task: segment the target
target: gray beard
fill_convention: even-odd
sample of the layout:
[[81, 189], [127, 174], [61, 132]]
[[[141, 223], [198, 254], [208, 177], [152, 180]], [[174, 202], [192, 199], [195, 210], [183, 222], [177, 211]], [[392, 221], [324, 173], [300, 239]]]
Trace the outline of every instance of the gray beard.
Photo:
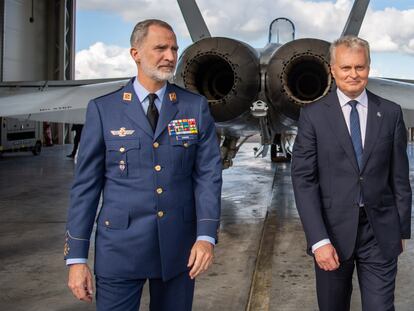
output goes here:
[[151, 67], [146, 65], [145, 62], [141, 62], [141, 67], [144, 73], [149, 77], [156, 81], [162, 82], [167, 81], [173, 78], [174, 74], [174, 72], [173, 71], [169, 72], [165, 72], [157, 69], [158, 68]]

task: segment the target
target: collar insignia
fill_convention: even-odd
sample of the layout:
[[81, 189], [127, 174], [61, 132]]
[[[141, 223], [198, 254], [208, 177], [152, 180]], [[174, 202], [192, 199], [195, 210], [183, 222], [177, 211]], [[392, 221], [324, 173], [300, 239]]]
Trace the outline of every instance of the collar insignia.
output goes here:
[[131, 101], [132, 99], [132, 93], [128, 92], [124, 92], [123, 95], [123, 100], [126, 101]]
[[175, 92], [172, 92], [168, 94], [169, 96], [170, 101], [173, 102], [177, 101], [177, 96]]

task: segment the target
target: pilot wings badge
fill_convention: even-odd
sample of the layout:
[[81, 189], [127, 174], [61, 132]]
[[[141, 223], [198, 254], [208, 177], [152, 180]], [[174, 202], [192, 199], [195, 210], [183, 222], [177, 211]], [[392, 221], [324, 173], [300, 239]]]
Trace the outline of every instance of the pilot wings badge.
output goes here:
[[123, 127], [120, 128], [120, 129], [116, 131], [117, 130], [111, 130], [111, 134], [114, 136], [124, 137], [128, 135], [132, 135], [135, 131], [136, 130], [128, 130]]

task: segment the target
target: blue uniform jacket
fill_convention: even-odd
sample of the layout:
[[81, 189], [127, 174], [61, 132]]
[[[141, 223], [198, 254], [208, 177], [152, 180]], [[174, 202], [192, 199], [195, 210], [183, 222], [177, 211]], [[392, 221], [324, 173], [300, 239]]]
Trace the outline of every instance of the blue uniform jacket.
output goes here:
[[[124, 88], [93, 100], [89, 103], [80, 144], [74, 182], [72, 187], [65, 242], [65, 258], [87, 258], [95, 217], [97, 225], [95, 241], [95, 274], [106, 277], [143, 278], [161, 278], [167, 280], [187, 270], [187, 264], [191, 248], [197, 236], [205, 235], [217, 238], [220, 214], [221, 176], [221, 159], [214, 123], [205, 98], [187, 91], [172, 84], [167, 85], [157, 127], [154, 134], [133, 88], [133, 78]], [[98, 216], [96, 212], [102, 193], [102, 206]], [[194, 133], [184, 134], [183, 130]], [[189, 129], [185, 127], [192, 123]]]

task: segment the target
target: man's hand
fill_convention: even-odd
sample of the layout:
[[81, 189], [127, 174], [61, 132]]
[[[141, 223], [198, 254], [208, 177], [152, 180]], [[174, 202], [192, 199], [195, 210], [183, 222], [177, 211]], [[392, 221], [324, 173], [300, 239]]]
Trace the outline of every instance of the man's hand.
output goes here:
[[69, 270], [69, 275], [68, 286], [71, 290], [73, 294], [77, 299], [88, 302], [92, 302], [93, 296], [93, 286], [92, 275], [90, 270], [87, 264], [71, 264]]
[[214, 249], [214, 245], [207, 241], [198, 240], [200, 241], [196, 241], [191, 250], [191, 251], [187, 267], [191, 267], [189, 274], [191, 279], [193, 279], [199, 275], [207, 270], [213, 261]]
[[339, 258], [335, 249], [332, 245], [333, 244], [326, 244], [316, 249], [314, 252], [315, 259], [317, 263], [320, 268], [326, 271], [332, 271], [338, 269], [340, 264], [339, 262]]

